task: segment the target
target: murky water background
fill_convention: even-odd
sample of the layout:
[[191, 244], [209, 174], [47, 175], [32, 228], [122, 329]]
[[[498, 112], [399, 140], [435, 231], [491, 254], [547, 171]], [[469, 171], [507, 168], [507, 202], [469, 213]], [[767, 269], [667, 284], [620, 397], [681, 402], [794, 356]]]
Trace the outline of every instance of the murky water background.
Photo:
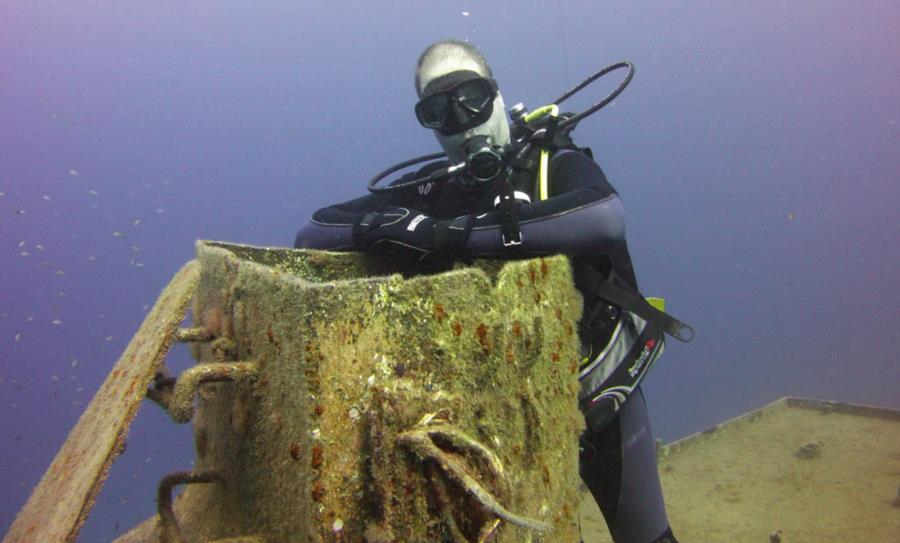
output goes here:
[[[414, 120], [412, 70], [417, 55], [429, 42], [449, 36], [469, 39], [487, 54], [508, 104], [542, 105], [602, 66], [626, 57], [637, 64], [637, 77], [624, 96], [578, 128], [577, 142], [590, 146], [627, 205], [629, 242], [645, 294], [666, 296], [672, 312], [695, 326], [699, 338], [689, 346], [671, 344], [645, 385], [656, 434], [668, 441], [788, 394], [900, 407], [898, 359], [893, 345], [900, 301], [898, 109], [900, 10], [893, 2], [691, 3], [689, 8], [657, 4], [637, 7], [588, 2], [522, 3], [394, 2], [390, 8], [350, 3], [231, 2], [147, 3], [16, 1], [0, 5], [0, 453], [6, 462], [0, 473], [0, 530], [4, 531], [164, 284], [192, 252], [195, 238], [211, 238], [266, 245], [288, 245], [297, 227], [319, 206], [361, 194], [370, 175], [394, 162], [438, 148]], [[153, 512], [155, 483], [165, 472], [189, 466], [192, 456], [189, 428], [169, 424], [156, 407], [147, 404], [82, 536], [83, 541], [106, 541]], [[611, 85], [580, 94], [579, 110]], [[184, 350], [174, 365], [190, 363]]]

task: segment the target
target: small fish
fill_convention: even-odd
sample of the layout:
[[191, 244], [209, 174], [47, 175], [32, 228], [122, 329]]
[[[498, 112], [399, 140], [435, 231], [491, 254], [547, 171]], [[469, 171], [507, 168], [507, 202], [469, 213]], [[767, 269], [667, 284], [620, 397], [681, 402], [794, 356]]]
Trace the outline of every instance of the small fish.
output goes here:
[[88, 260], [92, 262], [96, 261], [96, 257], [94, 256], [88, 256], [87, 259]]
[[26, 241], [23, 240], [18, 243], [18, 247], [21, 248], [25, 246], [26, 245]]
[[22, 256], [29, 256], [29, 253], [26, 251], [21, 251], [20, 254]]
[[125, 237], [125, 236], [122, 232], [118, 231], [113, 231], [112, 235], [117, 238], [121, 239]]
[[34, 316], [32, 315], [27, 317], [26, 322], [32, 322], [34, 320]]
[[77, 170], [71, 169], [70, 168], [69, 173], [72, 176], [78, 176], [79, 174]]
[[62, 324], [62, 321], [58, 319], [54, 319], [52, 322], [53, 325], [58, 325]]
[[44, 250], [44, 248], [41, 244], [37, 244], [36, 247], [39, 250]]
[[141, 219], [137, 219], [133, 221], [133, 226], [136, 227], [140, 225], [141, 221]]
[[51, 198], [47, 195], [43, 195], [42, 198], [46, 201], [51, 201]]
[[78, 363], [78, 358], [74, 358], [70, 363], [70, 367], [74, 368], [77, 367]]
[[92, 189], [93, 190], [89, 190], [88, 193], [93, 196], [98, 196], [98, 192], [97, 191]]
[[19, 215], [23, 215], [27, 213], [26, 210], [22, 209], [17, 209], [13, 211], [15, 212], [14, 213]]
[[14, 337], [14, 341], [17, 342], [21, 339], [21, 333], [16, 333]]
[[6, 194], [4, 192], [0, 192], [0, 197], [5, 197]]

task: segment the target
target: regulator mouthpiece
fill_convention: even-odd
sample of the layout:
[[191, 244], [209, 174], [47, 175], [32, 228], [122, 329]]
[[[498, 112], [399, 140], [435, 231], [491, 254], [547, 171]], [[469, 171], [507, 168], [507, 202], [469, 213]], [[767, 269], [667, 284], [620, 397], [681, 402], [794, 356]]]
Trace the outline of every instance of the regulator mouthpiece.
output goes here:
[[477, 135], [466, 140], [462, 145], [465, 156], [466, 171], [469, 177], [480, 182], [487, 182], [497, 177], [503, 169], [503, 150], [498, 146], [492, 146], [489, 136]]

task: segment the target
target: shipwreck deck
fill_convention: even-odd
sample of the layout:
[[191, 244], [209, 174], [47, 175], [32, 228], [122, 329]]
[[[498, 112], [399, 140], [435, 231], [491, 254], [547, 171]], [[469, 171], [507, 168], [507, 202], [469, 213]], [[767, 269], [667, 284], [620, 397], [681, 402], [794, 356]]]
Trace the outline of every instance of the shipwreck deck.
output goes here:
[[[676, 536], [682, 541], [743, 543], [777, 541], [784, 543], [859, 542], [900, 542], [900, 506], [897, 502], [900, 479], [900, 411], [876, 407], [784, 397], [768, 405], [661, 448], [659, 466], [671, 521]], [[602, 517], [587, 493], [580, 512], [585, 542], [610, 542]]]

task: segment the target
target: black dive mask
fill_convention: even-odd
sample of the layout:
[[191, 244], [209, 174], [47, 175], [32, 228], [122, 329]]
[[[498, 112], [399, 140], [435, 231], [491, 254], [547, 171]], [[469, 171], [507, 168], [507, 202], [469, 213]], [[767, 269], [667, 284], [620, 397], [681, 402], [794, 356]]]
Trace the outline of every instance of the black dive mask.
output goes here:
[[423, 96], [415, 106], [416, 116], [422, 126], [435, 130], [444, 135], [452, 135], [480, 125], [489, 119], [493, 111], [493, 101], [497, 94], [497, 85], [493, 79], [485, 78], [476, 72], [465, 70], [461, 70], [446, 74], [431, 81], [423, 91]]

